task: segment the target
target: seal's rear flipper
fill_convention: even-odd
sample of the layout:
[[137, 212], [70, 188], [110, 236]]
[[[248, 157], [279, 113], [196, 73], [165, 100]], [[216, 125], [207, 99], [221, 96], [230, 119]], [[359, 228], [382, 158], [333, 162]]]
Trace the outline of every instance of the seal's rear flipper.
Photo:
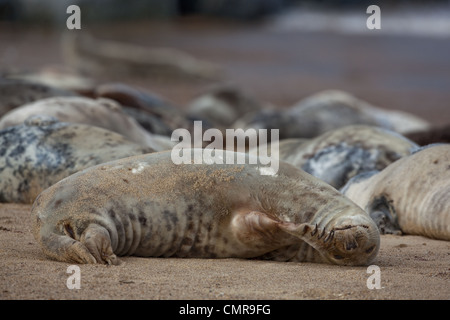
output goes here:
[[96, 263], [96, 259], [83, 244], [76, 240], [66, 235], [60, 235], [55, 233], [51, 233], [47, 235], [41, 233], [41, 236], [38, 240], [42, 247], [43, 252], [49, 257], [56, 260], [65, 262], [74, 263], [80, 263], [85, 264], [92, 263]]
[[41, 227], [36, 237], [41, 246], [43, 251], [47, 256], [56, 260], [70, 263], [91, 264], [99, 263], [106, 264], [113, 264], [115, 265], [120, 263], [112, 250], [109, 235], [106, 229], [98, 225], [90, 224], [84, 231], [81, 236], [79, 242], [76, 238], [75, 231], [69, 223], [64, 223], [62, 230], [65, 234], [59, 234], [53, 230], [49, 230], [44, 226]]
[[120, 260], [116, 256], [112, 250], [110, 237], [108, 231], [103, 227], [97, 224], [90, 224], [86, 229], [81, 236], [80, 240], [86, 247], [89, 251], [96, 259], [97, 263], [101, 263], [111, 265], [116, 265], [120, 264]]

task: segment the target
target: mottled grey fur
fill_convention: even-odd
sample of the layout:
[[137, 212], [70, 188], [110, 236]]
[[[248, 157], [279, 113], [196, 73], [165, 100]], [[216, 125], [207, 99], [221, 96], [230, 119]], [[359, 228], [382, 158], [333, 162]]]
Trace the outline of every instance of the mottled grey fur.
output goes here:
[[413, 154], [398, 160], [378, 173], [362, 177], [358, 176], [353, 179], [342, 189], [343, 193], [367, 212], [377, 224], [381, 233], [401, 233], [412, 234], [450, 241], [450, 144], [438, 144], [421, 149]]
[[334, 90], [327, 90], [305, 98], [289, 108], [277, 110], [264, 110], [237, 121], [235, 127], [262, 129], [280, 129], [280, 139], [297, 138], [313, 138], [328, 131], [345, 126], [357, 124], [377, 126], [401, 133], [409, 132], [415, 130], [425, 129], [429, 127], [429, 123], [421, 118], [405, 112], [394, 110], [386, 110], [376, 107], [345, 92]]
[[193, 122], [186, 117], [183, 110], [174, 106], [169, 102], [150, 92], [141, 88], [132, 87], [122, 83], [107, 83], [98, 86], [95, 91], [96, 97], [112, 99], [118, 102], [126, 108], [126, 113], [131, 115], [145, 128], [152, 133], [170, 136], [173, 130], [180, 128], [192, 129]]
[[59, 122], [54, 118], [46, 116], [35, 116], [26, 120], [24, 124], [10, 127], [0, 131], [0, 202], [32, 203], [37, 195], [42, 191], [62, 179], [72, 174], [88, 167], [112, 160], [123, 158], [128, 156], [153, 152], [151, 148], [138, 145], [128, 140], [121, 135], [101, 128], [85, 125]]
[[211, 88], [191, 101], [187, 107], [188, 111], [187, 112], [193, 120], [194, 119], [201, 120], [206, 119], [218, 128], [229, 128], [236, 121], [247, 114], [260, 111], [261, 110], [269, 107], [269, 103], [262, 103], [238, 88], [231, 85], [220, 85]]
[[[281, 140], [278, 144], [278, 158], [306, 171], [336, 188], [341, 188], [353, 177], [359, 174], [375, 170], [381, 170], [393, 162], [412, 153], [418, 145], [395, 132], [377, 127], [361, 125], [353, 125], [329, 131], [313, 139], [308, 140], [302, 139], [289, 139], [285, 141]], [[249, 151], [253, 154], [257, 154], [257, 148]], [[268, 149], [274, 149], [272, 144]]]
[[23, 123], [28, 117], [35, 115], [47, 115], [52, 116], [63, 122], [82, 123], [107, 129], [118, 133], [124, 136], [129, 140], [142, 145], [150, 147], [157, 151], [170, 149], [173, 145], [169, 137], [152, 134], [140, 126], [136, 120], [124, 113], [120, 105], [116, 102], [107, 98], [93, 99], [82, 97], [55, 97], [40, 100], [17, 108], [4, 115], [0, 120], [0, 129]]

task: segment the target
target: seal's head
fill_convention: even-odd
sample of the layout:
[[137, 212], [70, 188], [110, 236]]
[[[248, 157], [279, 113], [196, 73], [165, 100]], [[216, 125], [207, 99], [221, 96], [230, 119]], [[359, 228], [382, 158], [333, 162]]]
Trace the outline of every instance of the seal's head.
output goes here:
[[353, 214], [337, 215], [326, 222], [313, 225], [308, 223], [304, 223], [295, 225], [292, 224], [285, 226], [286, 230], [306, 242], [319, 252], [323, 261], [340, 265], [368, 265], [374, 260], [378, 252], [380, 244], [380, 235], [377, 227], [371, 218], [362, 210], [357, 214]]
[[318, 249], [322, 256], [328, 261], [335, 264], [346, 265], [366, 265], [371, 263], [375, 258], [379, 250], [380, 238], [378, 229], [369, 216], [367, 220], [361, 223], [357, 223], [350, 221], [332, 229], [326, 235], [329, 239], [325, 241], [326, 238], [321, 242], [315, 244], [315, 248]]

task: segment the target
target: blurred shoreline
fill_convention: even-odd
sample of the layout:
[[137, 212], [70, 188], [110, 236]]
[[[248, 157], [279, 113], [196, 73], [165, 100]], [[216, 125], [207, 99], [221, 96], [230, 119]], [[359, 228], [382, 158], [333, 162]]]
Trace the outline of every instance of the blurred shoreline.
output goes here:
[[[371, 14], [366, 13], [364, 5], [353, 8], [339, 9], [335, 7], [327, 8], [311, 5], [305, 5], [303, 6], [296, 6], [285, 12], [275, 15], [269, 19], [269, 29], [276, 32], [303, 31], [311, 32], [318, 31], [332, 32], [348, 34], [358, 34], [369, 35], [374, 32], [366, 27], [366, 20]], [[403, 35], [446, 38], [450, 38], [450, 3], [436, 3], [409, 5], [401, 2], [396, 6], [380, 6], [381, 16], [381, 29], [376, 31], [378, 34], [389, 35]]]

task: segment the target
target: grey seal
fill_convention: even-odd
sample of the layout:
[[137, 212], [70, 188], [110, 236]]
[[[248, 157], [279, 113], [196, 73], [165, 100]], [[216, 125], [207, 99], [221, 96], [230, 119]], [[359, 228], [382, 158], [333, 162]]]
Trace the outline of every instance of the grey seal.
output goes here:
[[[13, 70], [5, 73], [4, 77], [8, 79], [13, 79], [26, 81], [34, 83], [38, 85], [42, 88], [50, 89], [51, 95], [43, 96], [36, 100], [52, 96], [63, 96], [68, 94], [66, 93], [72, 93], [90, 97], [96, 85], [95, 80], [81, 75], [66, 66], [58, 65], [44, 65], [43, 67], [32, 70]], [[27, 97], [27, 92], [23, 92], [23, 96]], [[24, 102], [19, 105], [25, 104]]]
[[163, 150], [170, 149], [173, 145], [169, 137], [152, 134], [140, 126], [135, 119], [125, 114], [122, 109], [120, 104], [115, 101], [105, 98], [93, 99], [85, 97], [54, 97], [39, 100], [19, 107], [5, 114], [0, 120], [0, 129], [23, 123], [28, 117], [35, 115], [47, 115], [52, 116], [63, 122], [81, 123], [101, 127], [121, 134], [131, 141], [151, 148], [158, 151]]
[[[51, 258], [72, 263], [99, 263], [118, 264], [118, 256], [216, 258], [250, 258], [273, 259], [279, 261], [304, 261], [351, 265], [369, 264], [376, 257], [379, 247], [379, 232], [372, 219], [360, 208], [329, 185], [286, 163], [281, 163], [278, 172], [267, 175], [261, 175], [262, 166], [249, 164], [248, 153], [246, 164], [173, 164], [170, 151], [156, 153], [120, 159], [86, 169], [62, 180], [41, 193], [34, 203], [31, 211], [34, 224], [34, 235], [46, 255]], [[223, 151], [225, 157], [237, 155], [230, 151]], [[195, 158], [197, 149], [192, 149]]]
[[144, 128], [153, 133], [170, 136], [173, 130], [180, 128], [192, 129], [193, 123], [186, 115], [183, 109], [177, 107], [165, 99], [154, 93], [139, 87], [135, 87], [122, 83], [112, 82], [114, 83], [107, 83], [97, 86], [94, 93], [97, 98], [106, 98], [114, 100], [121, 104], [125, 112], [135, 118]]
[[87, 74], [96, 78], [100, 77], [107, 78], [121, 76], [142, 77], [158, 77], [164, 79], [184, 79], [192, 81], [201, 80], [216, 80], [221, 78], [223, 74], [222, 67], [211, 62], [199, 59], [185, 52], [174, 48], [164, 47], [154, 47], [144, 46], [127, 42], [123, 42], [96, 38], [91, 35], [85, 34], [74, 34], [70, 32], [62, 33], [61, 45], [63, 57], [67, 64], [83, 74]]
[[0, 131], [0, 202], [32, 203], [38, 194], [60, 180], [72, 174], [88, 167], [112, 160], [123, 158], [133, 155], [149, 153], [155, 151], [151, 148], [141, 146], [128, 140], [120, 134], [104, 129], [87, 125], [60, 122], [55, 118], [47, 116], [33, 116], [26, 120], [23, 124], [7, 128]]
[[0, 78], [0, 117], [1, 117], [8, 112], [22, 105], [46, 98], [60, 96], [78, 96], [78, 94], [68, 90], [53, 87], [45, 84], [24, 80], [18, 79]]
[[238, 87], [231, 84], [225, 84], [221, 85], [216, 85], [209, 88], [189, 102], [187, 109], [187, 113], [192, 119], [201, 120], [205, 119], [220, 128], [230, 128], [235, 121], [244, 116], [264, 109], [273, 108], [270, 104], [259, 101], [248, 93]]
[[411, 155], [398, 160], [379, 172], [368, 173], [352, 178], [341, 191], [346, 196], [368, 212], [380, 228], [380, 233], [392, 233], [397, 234], [401, 233], [418, 235], [450, 241], [450, 143], [440, 145], [431, 145], [420, 149]]
[[[378, 127], [362, 125], [352, 125], [329, 131], [313, 139], [288, 139], [279, 141], [277, 148], [273, 148], [273, 143], [269, 149], [278, 149], [278, 159], [288, 162], [337, 188], [341, 188], [353, 177], [364, 172], [383, 169], [395, 161], [414, 152], [419, 146], [403, 136], [393, 131]], [[248, 151], [257, 156], [258, 148]]]
[[262, 129], [280, 129], [280, 139], [295, 138], [313, 138], [328, 131], [342, 127], [356, 124], [376, 126], [381, 127], [404, 134], [412, 131], [426, 129], [431, 126], [428, 122], [421, 118], [409, 113], [397, 110], [387, 110], [377, 107], [346, 92], [337, 90], [325, 90], [307, 97], [290, 107], [279, 110], [265, 110], [245, 117], [237, 121], [233, 126], [236, 127]]

